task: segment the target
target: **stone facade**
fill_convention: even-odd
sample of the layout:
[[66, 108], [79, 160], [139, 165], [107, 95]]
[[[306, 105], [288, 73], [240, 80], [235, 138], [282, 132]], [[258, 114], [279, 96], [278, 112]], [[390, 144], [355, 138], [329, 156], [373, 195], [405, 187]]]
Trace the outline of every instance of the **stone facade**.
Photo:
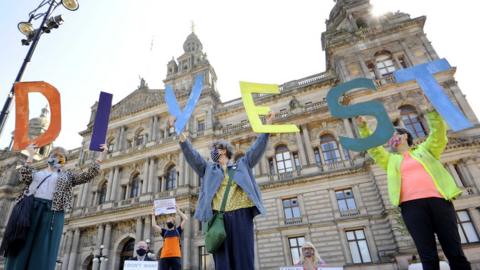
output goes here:
[[[325, 99], [329, 90], [337, 84], [361, 77], [375, 79], [378, 91], [352, 91], [342, 101], [350, 104], [374, 99], [383, 102], [392, 120], [397, 124], [413, 130], [418, 137], [415, 142], [421, 142], [428, 131], [422, 113], [425, 108], [419, 86], [414, 82], [398, 84], [390, 74], [394, 70], [439, 59], [423, 30], [426, 17], [413, 18], [400, 12], [371, 17], [369, 0], [337, 0], [327, 22], [327, 29], [322, 35], [322, 46], [326, 53], [327, 71], [282, 84], [278, 95], [255, 95], [256, 104], [270, 106], [276, 114], [274, 124], [293, 123], [300, 127], [300, 133], [272, 135], [265, 156], [255, 168], [256, 177], [261, 187], [268, 215], [255, 218], [255, 269], [277, 269], [281, 266], [293, 265], [301, 240], [313, 242], [323, 259], [331, 266], [343, 266], [347, 269], [406, 269], [416, 250], [399, 217], [398, 210], [390, 205], [387, 192], [386, 174], [363, 153], [348, 152], [338, 142], [338, 136], [358, 137], [353, 121], [331, 118]], [[93, 182], [74, 188], [74, 209], [67, 215], [60, 251], [58, 269], [121, 269], [121, 261], [132, 254], [134, 241], [148, 240], [152, 251], [158, 255], [163, 239], [151, 227], [152, 200], [174, 197], [182, 210], [189, 216], [182, 239], [183, 269], [213, 269], [211, 256], [205, 254], [200, 223], [192, 218], [201, 180], [188, 165], [180, 151], [175, 133], [167, 128], [167, 108], [163, 100], [164, 90], [150, 89], [143, 79], [138, 89], [113, 107], [108, 132], [109, 157], [102, 165], [102, 173]], [[202, 96], [186, 128], [195, 147], [206, 159], [209, 155], [209, 145], [218, 138], [231, 141], [238, 155], [245, 152], [257, 135], [252, 132], [241, 99], [221, 103], [216, 86], [216, 74], [208, 60], [198, 37], [192, 32], [183, 44], [184, 54], [168, 63], [165, 84], [171, 84], [181, 105], [186, 103], [195, 75], [204, 74], [204, 86]], [[475, 269], [480, 269], [480, 179], [480, 127], [476, 117], [454, 79], [455, 68], [435, 76], [452, 100], [476, 126], [463, 132], [448, 132], [449, 144], [441, 159], [465, 193], [454, 203], [462, 222], [459, 227], [465, 235], [464, 248]], [[12, 170], [24, 156], [9, 154], [0, 160], [3, 175], [0, 190], [0, 206], [2, 213], [9, 210], [16, 190]], [[83, 168], [96, 158], [88, 149], [96, 106], [93, 105], [91, 121], [81, 134], [84, 138], [81, 148], [73, 150], [68, 165]], [[94, 259], [101, 249], [103, 257]], [[166, 220], [158, 216], [158, 223]]]

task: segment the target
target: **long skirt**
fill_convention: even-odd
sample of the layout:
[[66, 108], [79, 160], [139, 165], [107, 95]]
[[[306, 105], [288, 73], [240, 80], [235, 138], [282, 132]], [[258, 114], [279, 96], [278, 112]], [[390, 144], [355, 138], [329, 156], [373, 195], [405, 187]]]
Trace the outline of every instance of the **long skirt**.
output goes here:
[[31, 226], [28, 233], [24, 247], [20, 251], [16, 256], [7, 256], [5, 263], [5, 270], [54, 270], [56, 265], [57, 256], [64, 223], [64, 212], [51, 211], [52, 202], [49, 200], [35, 198], [31, 216]]

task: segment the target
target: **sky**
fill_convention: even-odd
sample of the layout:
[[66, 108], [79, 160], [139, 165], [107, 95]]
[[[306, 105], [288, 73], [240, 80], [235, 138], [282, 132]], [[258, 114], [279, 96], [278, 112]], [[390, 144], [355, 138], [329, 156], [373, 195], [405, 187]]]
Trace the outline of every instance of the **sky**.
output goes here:
[[[161, 1], [157, 0], [80, 0], [80, 8], [74, 12], [58, 7], [54, 14], [62, 14], [65, 23], [50, 33], [42, 36], [31, 62], [24, 74], [23, 81], [46, 81], [60, 90], [62, 101], [62, 131], [55, 144], [70, 148], [79, 147], [81, 142], [79, 132], [85, 129], [90, 116], [90, 108], [98, 98], [99, 91], [114, 93], [115, 104], [138, 87], [141, 75], [152, 89], [163, 89], [167, 63], [173, 57], [178, 58], [183, 52], [183, 43], [191, 30], [192, 21], [206, 53], [218, 76], [218, 86], [223, 102], [240, 97], [239, 80], [279, 84], [325, 71], [325, 56], [321, 46], [321, 34], [325, 29], [325, 22], [334, 4], [333, 0], [262, 1], [254, 0], [232, 1], [192, 0]], [[456, 79], [477, 115], [480, 115], [480, 96], [476, 81], [479, 52], [477, 46], [479, 39], [476, 32], [479, 3], [475, 1], [415, 0], [371, 0], [375, 14], [398, 10], [408, 13], [413, 17], [427, 15], [425, 31], [440, 57], [446, 58], [452, 65], [457, 67]], [[21, 45], [20, 40], [24, 38], [17, 28], [17, 23], [28, 19], [28, 13], [39, 4], [40, 0], [2, 0], [0, 4], [0, 101], [2, 106], [25, 56], [28, 48]], [[33, 94], [30, 99], [30, 117], [36, 117], [47, 103], [41, 95]], [[4, 131], [0, 137], [0, 148], [9, 144], [14, 125], [14, 106]]]

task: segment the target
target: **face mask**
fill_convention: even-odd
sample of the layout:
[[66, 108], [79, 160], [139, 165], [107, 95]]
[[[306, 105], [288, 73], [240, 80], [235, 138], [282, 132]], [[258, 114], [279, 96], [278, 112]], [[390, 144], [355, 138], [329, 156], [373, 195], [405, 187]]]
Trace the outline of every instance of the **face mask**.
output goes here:
[[142, 256], [140, 257], [146, 256], [144, 255], [148, 252], [144, 249], [142, 248], [140, 248], [136, 250], [137, 255]]
[[174, 223], [172, 222], [167, 222], [167, 226], [170, 230], [171, 229], [174, 227]]
[[218, 162], [220, 157], [220, 154], [217, 148], [215, 147], [213, 147], [211, 151], [211, 157], [213, 162]]
[[306, 257], [312, 257], [313, 255], [313, 250], [309, 249], [304, 249], [303, 251], [303, 255]]
[[390, 147], [395, 149], [396, 148], [400, 145], [401, 141], [401, 139], [399, 135], [395, 134], [396, 135], [392, 136], [388, 142], [388, 144]]

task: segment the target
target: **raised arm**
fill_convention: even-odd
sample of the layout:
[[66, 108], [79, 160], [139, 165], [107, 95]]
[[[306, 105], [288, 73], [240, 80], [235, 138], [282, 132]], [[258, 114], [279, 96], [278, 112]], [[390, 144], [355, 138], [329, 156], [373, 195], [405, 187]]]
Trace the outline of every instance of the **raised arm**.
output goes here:
[[188, 219], [188, 218], [179, 208], [177, 204], [176, 207], [177, 212], [181, 217], [181, 221], [180, 226], [183, 231], [184, 227], [184, 226], [186, 222]]
[[100, 164], [102, 163], [106, 156], [108, 150], [105, 144], [103, 144], [99, 147], [103, 150], [102, 151], [99, 156], [93, 164], [85, 171], [80, 173], [70, 172], [70, 176], [72, 183], [73, 186], [83, 184], [90, 181], [98, 175], [100, 171]]
[[[269, 134], [267, 133], [262, 133], [264, 134], [260, 134], [252, 146], [247, 151], [245, 155], [245, 158], [249, 167], [252, 168], [259, 162], [265, 151], [268, 143]], [[269, 112], [266, 117], [266, 123], [267, 125], [271, 125], [273, 120], [273, 113]]]
[[29, 144], [26, 149], [28, 153], [28, 156], [25, 165], [21, 166], [18, 170], [19, 176], [19, 181], [28, 185], [33, 181], [33, 175], [34, 169], [29, 165], [31, 164], [33, 160], [33, 156], [35, 155], [35, 145], [33, 144]]
[[158, 232], [162, 232], [162, 228], [157, 224], [155, 213], [155, 208], [152, 209], [152, 214], [151, 218], [152, 226], [153, 229]]
[[425, 142], [424, 142], [419, 146], [426, 148], [436, 159], [440, 159], [440, 157], [444, 150], [448, 142], [447, 134], [447, 127], [444, 121], [438, 113], [437, 111], [433, 110], [426, 113], [426, 116], [429, 128], [429, 134]]
[[190, 142], [183, 133], [180, 136], [180, 146], [185, 158], [188, 163], [195, 171], [200, 177], [204, 177], [205, 171], [207, 164], [206, 160], [194, 149]]
[[[376, 164], [378, 165], [385, 170], [387, 170], [389, 157], [390, 157], [390, 153], [382, 146], [378, 146], [367, 150], [368, 154], [372, 157]], [[371, 135], [371, 132], [367, 124], [367, 123], [363, 117], [357, 117], [356, 120], [358, 128], [360, 135], [362, 138], [367, 137]]]

